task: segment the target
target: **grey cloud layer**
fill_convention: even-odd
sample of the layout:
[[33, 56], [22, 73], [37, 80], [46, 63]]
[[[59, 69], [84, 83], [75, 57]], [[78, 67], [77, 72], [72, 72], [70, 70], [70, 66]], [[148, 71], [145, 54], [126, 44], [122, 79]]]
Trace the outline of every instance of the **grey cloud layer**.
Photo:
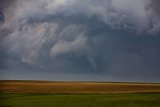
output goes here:
[[[0, 27], [1, 32], [2, 32], [0, 44], [0, 48], [2, 51], [0, 54], [1, 69], [5, 72], [17, 73], [23, 71], [28, 71], [37, 74], [38, 72], [45, 71], [52, 74], [61, 73], [76, 74], [76, 76], [84, 74], [89, 76], [90, 73], [95, 75], [106, 75], [106, 79], [111, 76], [114, 78], [119, 78], [123, 80], [132, 78], [132, 80], [151, 81], [159, 81], [160, 59], [160, 36], [159, 38], [160, 30], [160, 19], [156, 9], [152, 5], [154, 2], [150, 0], [98, 0], [87, 0], [83, 1], [79, 0], [30, 0], [26, 1], [20, 0], [16, 0], [13, 5], [11, 5], [4, 9], [5, 21]], [[92, 78], [97, 80], [96, 76]], [[100, 76], [97, 77], [101, 80]]]

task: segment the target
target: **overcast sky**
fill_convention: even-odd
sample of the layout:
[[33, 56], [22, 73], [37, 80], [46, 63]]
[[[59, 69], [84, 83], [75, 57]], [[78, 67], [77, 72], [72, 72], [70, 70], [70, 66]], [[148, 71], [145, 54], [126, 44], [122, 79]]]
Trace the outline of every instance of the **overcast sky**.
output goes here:
[[160, 82], [160, 4], [159, 0], [1, 0], [0, 7], [0, 79], [9, 79], [56, 80], [104, 81], [128, 81], [151, 82]]

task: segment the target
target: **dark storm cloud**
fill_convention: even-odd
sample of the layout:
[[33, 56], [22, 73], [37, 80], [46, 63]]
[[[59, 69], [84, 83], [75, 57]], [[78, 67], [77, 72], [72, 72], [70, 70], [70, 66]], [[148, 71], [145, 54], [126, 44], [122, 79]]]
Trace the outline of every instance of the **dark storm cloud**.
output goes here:
[[[26, 1], [20, 0], [16, 0], [9, 5], [3, 12], [5, 18], [5, 22], [1, 24], [0, 28], [1, 34], [0, 47], [1, 51], [0, 55], [1, 73], [11, 78], [20, 78], [20, 73], [23, 78], [26, 75], [37, 75], [27, 79], [34, 79], [38, 78], [43, 79], [47, 79], [66, 80], [72, 80], [73, 78], [79, 80], [100, 80], [123, 81], [159, 81], [160, 59], [160, 19], [158, 14], [159, 8], [157, 2], [149, 0], [95, 0], [84, 0], [86, 1], [74, 0], [30, 0]], [[44, 74], [53, 76], [42, 77]]]

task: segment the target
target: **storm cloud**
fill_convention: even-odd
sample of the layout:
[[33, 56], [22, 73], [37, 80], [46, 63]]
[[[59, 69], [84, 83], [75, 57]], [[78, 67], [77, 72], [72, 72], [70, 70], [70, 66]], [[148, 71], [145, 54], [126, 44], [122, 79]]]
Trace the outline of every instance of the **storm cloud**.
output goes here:
[[1, 4], [0, 37], [0, 68], [1, 78], [6, 79], [38, 79], [61, 80], [73, 80], [118, 81], [138, 81], [159, 82], [160, 72], [160, 22], [159, 7], [160, 3], [155, 0], [83, 0], [27, 0], [13, 0], [12, 2], [8, 0], [2, 0]]

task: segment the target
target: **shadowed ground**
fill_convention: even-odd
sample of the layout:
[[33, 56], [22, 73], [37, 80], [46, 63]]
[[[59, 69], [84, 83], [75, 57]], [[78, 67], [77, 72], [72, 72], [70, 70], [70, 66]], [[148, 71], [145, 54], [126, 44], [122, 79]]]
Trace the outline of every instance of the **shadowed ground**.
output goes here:
[[160, 94], [148, 94], [144, 93], [146, 94], [81, 94], [63, 95], [57, 95], [35, 94], [0, 94], [0, 107], [159, 107], [160, 105]]

